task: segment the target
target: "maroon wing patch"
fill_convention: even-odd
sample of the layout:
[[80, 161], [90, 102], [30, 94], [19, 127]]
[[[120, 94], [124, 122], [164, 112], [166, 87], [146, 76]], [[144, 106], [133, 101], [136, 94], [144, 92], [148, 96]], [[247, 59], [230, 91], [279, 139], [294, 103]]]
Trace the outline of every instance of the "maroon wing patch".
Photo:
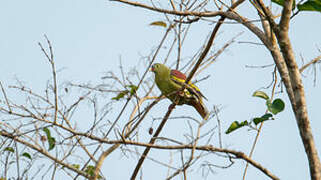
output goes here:
[[177, 70], [171, 70], [170, 74], [173, 76], [183, 80], [186, 80], [186, 75], [181, 72]]

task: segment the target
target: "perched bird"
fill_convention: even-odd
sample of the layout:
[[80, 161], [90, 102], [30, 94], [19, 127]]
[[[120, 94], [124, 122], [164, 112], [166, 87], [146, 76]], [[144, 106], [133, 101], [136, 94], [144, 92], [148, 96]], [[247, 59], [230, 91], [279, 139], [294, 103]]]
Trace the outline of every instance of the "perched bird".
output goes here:
[[184, 91], [181, 91], [186, 79], [186, 75], [177, 70], [172, 70], [163, 64], [156, 63], [152, 65], [151, 70], [155, 75], [155, 80], [156, 84], [162, 93], [164, 95], [168, 98], [173, 102], [174, 102], [178, 105], [186, 104], [194, 107], [202, 117], [205, 121], [209, 115], [208, 111], [203, 102], [203, 98], [206, 99], [200, 91], [199, 88], [190, 82], [187, 85], [186, 83]]

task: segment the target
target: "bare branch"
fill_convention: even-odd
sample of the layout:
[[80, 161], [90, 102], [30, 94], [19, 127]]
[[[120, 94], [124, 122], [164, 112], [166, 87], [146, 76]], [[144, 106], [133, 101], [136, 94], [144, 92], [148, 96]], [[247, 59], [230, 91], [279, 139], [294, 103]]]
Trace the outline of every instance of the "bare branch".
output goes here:
[[51, 155], [47, 152], [41, 148], [34, 145], [17, 137], [14, 136], [16, 135], [13, 135], [4, 131], [1, 131], [1, 135], [3, 136], [14, 140], [29, 147], [34, 150], [42, 154], [55, 162], [60, 164], [65, 167], [81, 175], [86, 178], [89, 178], [88, 175], [74, 167], [61, 161], [55, 157]]
[[57, 122], [58, 104], [58, 100], [57, 83], [57, 79], [55, 66], [54, 61], [54, 57], [51, 43], [46, 35], [44, 35], [47, 41], [47, 43], [49, 47], [50, 55], [47, 53], [43, 47], [40, 42], [38, 44], [43, 52], [46, 56], [51, 65], [52, 72], [53, 78], [53, 86], [54, 94], [55, 106], [55, 110], [54, 121], [52, 122], [56, 123]]
[[6, 103], [8, 107], [9, 113], [13, 112], [12, 111], [11, 107], [8, 100], [6, 93], [0, 80], [0, 84], [2, 92], [5, 98]]
[[201, 146], [194, 146], [194, 144], [190, 145], [181, 145], [173, 146], [169, 145], [167, 146], [151, 144], [152, 143], [144, 143], [126, 140], [125, 141], [119, 140], [121, 141], [107, 141], [110, 143], [117, 143], [129, 145], [133, 145], [145, 147], [150, 149], [152, 148], [156, 149], [173, 150], [179, 150], [190, 149], [190, 150], [194, 148], [197, 150], [212, 152], [216, 152], [227, 153], [235, 156], [234, 158], [242, 159], [244, 160], [255, 167], [268, 176], [272, 179], [278, 180], [279, 178], [271, 173], [271, 172], [255, 161], [250, 158], [242, 152], [222, 148], [218, 148], [211, 146], [213, 145]]
[[[169, 116], [175, 107], [177, 105], [174, 103], [170, 105], [168, 110], [158, 128], [153, 136], [150, 140], [149, 144], [154, 144], [156, 140], [156, 139], [163, 128], [165, 124], [169, 117]], [[150, 147], [146, 147], [146, 148], [141, 156], [141, 157], [138, 162], [131, 177], [131, 180], [134, 180], [136, 177], [140, 168], [142, 165], [145, 159], [151, 148]]]
[[311, 65], [314, 64], [318, 63], [321, 59], [321, 55], [318, 56], [306, 64], [304, 65], [299, 69], [300, 73], [301, 73], [307, 68]]
[[222, 15], [223, 11], [210, 12], [206, 12], [190, 11], [183, 11], [171, 10], [163, 9], [151, 6], [146, 5], [138, 2], [134, 2], [125, 0], [109, 0], [112, 1], [119, 2], [134, 6], [140, 7], [146, 9], [158, 12], [163, 13], [175, 15], [182, 16], [190, 16], [207, 17], [212, 17]]

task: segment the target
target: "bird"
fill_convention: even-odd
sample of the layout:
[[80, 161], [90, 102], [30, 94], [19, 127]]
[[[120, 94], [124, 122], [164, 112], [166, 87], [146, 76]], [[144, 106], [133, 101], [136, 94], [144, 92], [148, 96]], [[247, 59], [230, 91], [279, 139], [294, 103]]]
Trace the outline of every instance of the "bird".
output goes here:
[[[203, 97], [205, 99], [207, 98], [200, 92], [199, 88], [190, 82], [186, 83], [185, 84], [186, 76], [185, 74], [177, 70], [172, 70], [165, 65], [160, 63], [156, 63], [151, 66], [150, 70], [155, 74], [155, 82], [157, 86], [163, 95], [169, 99], [177, 105], [181, 105], [186, 104], [194, 107], [204, 120], [208, 120], [209, 113], [203, 101]], [[182, 89], [184, 84], [186, 88]]]

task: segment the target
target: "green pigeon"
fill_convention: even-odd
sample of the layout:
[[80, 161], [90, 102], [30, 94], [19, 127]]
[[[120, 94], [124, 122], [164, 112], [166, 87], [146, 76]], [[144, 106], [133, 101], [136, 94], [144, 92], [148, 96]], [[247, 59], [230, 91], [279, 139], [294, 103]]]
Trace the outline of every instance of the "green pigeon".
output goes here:
[[184, 91], [180, 91], [186, 79], [186, 75], [181, 72], [177, 70], [172, 70], [163, 64], [157, 63], [152, 65], [151, 70], [155, 75], [155, 80], [156, 84], [162, 93], [164, 95], [173, 102], [174, 102], [178, 105], [186, 104], [194, 107], [197, 111], [202, 117], [205, 121], [209, 115], [209, 113], [203, 102], [204, 95], [200, 92], [199, 88], [190, 82], [185, 85]]

